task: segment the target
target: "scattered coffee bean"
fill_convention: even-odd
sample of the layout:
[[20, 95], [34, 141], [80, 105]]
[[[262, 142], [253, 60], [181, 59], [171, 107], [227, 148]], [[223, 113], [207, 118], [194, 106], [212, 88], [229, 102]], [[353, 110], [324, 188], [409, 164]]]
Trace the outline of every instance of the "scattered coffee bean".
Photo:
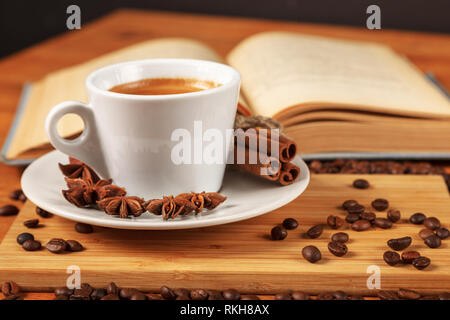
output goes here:
[[340, 242], [333, 241], [328, 243], [328, 248], [330, 252], [334, 255], [339, 257], [343, 256], [347, 253], [348, 249], [346, 245], [345, 244]]
[[93, 228], [90, 224], [80, 223], [76, 223], [75, 226], [75, 230], [79, 233], [88, 234], [93, 232]]
[[301, 291], [293, 291], [291, 295], [293, 300], [309, 300], [310, 298], [311, 297], [307, 294]]
[[126, 300], [130, 300], [133, 295], [140, 292], [137, 289], [133, 288], [121, 288], [119, 292], [119, 297]]
[[332, 235], [331, 240], [334, 241], [342, 243], [346, 243], [349, 239], [349, 235], [348, 234], [343, 232], [339, 232]]
[[162, 286], [160, 290], [161, 296], [166, 300], [175, 300], [176, 298], [176, 296], [174, 292], [169, 288], [165, 286]]
[[401, 216], [400, 210], [392, 208], [390, 209], [389, 209], [387, 213], [387, 217], [390, 221], [394, 223], [400, 220]]
[[39, 219], [31, 219], [24, 221], [24, 223], [23, 223], [25, 227], [30, 228], [34, 228], [38, 227], [39, 223]]
[[271, 233], [271, 239], [274, 240], [284, 240], [287, 236], [287, 230], [281, 226], [276, 226], [272, 228]]
[[354, 200], [347, 200], [343, 202], [342, 207], [343, 209], [348, 210], [349, 207], [350, 209], [350, 207], [358, 204], [358, 202]]
[[55, 239], [51, 239], [46, 245], [47, 250], [51, 251], [50, 252], [58, 254], [63, 252], [66, 251], [67, 247], [67, 243], [65, 240], [57, 238], [53, 238]]
[[337, 300], [348, 300], [348, 296], [344, 291], [338, 290], [333, 293], [333, 297]]
[[364, 179], [356, 179], [358, 180], [354, 180], [353, 185], [354, 188], [361, 189], [365, 189], [369, 188], [370, 185], [368, 181]]
[[327, 219], [327, 224], [330, 228], [334, 229], [338, 229], [342, 227], [344, 223], [344, 220], [341, 218], [337, 216], [330, 215]]
[[105, 296], [107, 295], [106, 289], [101, 288], [99, 289], [94, 289], [91, 294], [90, 296], [92, 300], [100, 300]]
[[206, 300], [208, 297], [208, 292], [203, 289], [195, 289], [190, 291], [190, 298], [193, 300]]
[[434, 233], [432, 230], [428, 229], [423, 229], [419, 232], [419, 236], [424, 240], [428, 237], [435, 234]]
[[362, 218], [360, 219], [366, 220], [372, 223], [376, 218], [376, 214], [372, 212], [366, 212], [362, 213], [360, 217]]
[[416, 213], [412, 215], [409, 220], [412, 223], [418, 225], [423, 224], [423, 223], [426, 218], [426, 216], [422, 213]]
[[311, 227], [306, 233], [306, 234], [309, 238], [314, 239], [320, 237], [323, 231], [323, 226], [321, 224]]
[[351, 213], [347, 215], [345, 219], [347, 223], [351, 224], [361, 219], [361, 218], [360, 214], [352, 213]]
[[320, 250], [317, 247], [310, 245], [305, 247], [302, 250], [302, 254], [305, 259], [311, 263], [314, 263], [320, 260], [321, 260], [321, 254]]
[[374, 226], [384, 229], [388, 229], [392, 227], [392, 222], [389, 220], [385, 218], [375, 218], [373, 222]]
[[16, 206], [12, 205], [6, 205], [2, 207], [0, 207], [0, 216], [11, 216], [16, 215], [19, 213], [19, 209]]
[[405, 249], [410, 246], [411, 242], [412, 242], [412, 238], [408, 236], [400, 238], [387, 240], [387, 243], [389, 247], [396, 251], [400, 251]]
[[430, 218], [426, 218], [423, 223], [425, 227], [431, 230], [435, 230], [439, 228], [440, 228], [440, 223], [439, 219], [438, 219], [434, 217], [428, 217]]
[[420, 294], [417, 292], [409, 289], [401, 288], [397, 291], [397, 293], [400, 299], [413, 300], [417, 300], [421, 298], [421, 294]]
[[298, 226], [298, 221], [293, 218], [286, 218], [283, 222], [283, 227], [288, 230], [292, 230], [297, 228]]
[[448, 238], [450, 235], [450, 231], [446, 228], [440, 228], [436, 230], [436, 234], [439, 238], [443, 240], [444, 239]]
[[432, 235], [428, 237], [424, 240], [424, 242], [428, 247], [433, 248], [437, 248], [441, 246], [441, 239], [436, 235]]
[[189, 297], [190, 295], [190, 291], [184, 288], [176, 288], [178, 289], [174, 289], [173, 291], [177, 297], [182, 296], [187, 296]]
[[239, 300], [240, 298], [240, 294], [237, 290], [231, 289], [229, 289], [222, 292], [222, 295], [225, 300]]
[[16, 240], [18, 241], [16, 242], [22, 245], [25, 241], [30, 240], [34, 240], [34, 236], [32, 234], [28, 233], [22, 233], [18, 235]]
[[420, 257], [420, 253], [416, 251], [406, 251], [401, 254], [402, 261], [403, 263], [408, 264], [412, 264], [412, 262], [416, 259]]
[[258, 296], [254, 295], [248, 295], [241, 297], [240, 301], [241, 300], [260, 300]]
[[110, 282], [107, 286], [106, 288], [107, 294], [116, 295], [118, 295], [119, 291], [119, 289], [115, 283], [114, 282]]
[[24, 202], [28, 199], [26, 197], [25, 195], [21, 189], [16, 189], [10, 193], [10, 199], [19, 201]]
[[348, 207], [347, 212], [351, 214], [354, 213], [358, 214], [362, 214], [365, 210], [365, 207], [363, 205], [358, 204]]
[[367, 220], [357, 220], [359, 221], [355, 221], [351, 226], [352, 229], [359, 232], [367, 230], [370, 228], [371, 228], [371, 223]]
[[381, 199], [375, 199], [371, 204], [374, 209], [378, 211], [382, 211], [386, 210], [389, 206], [389, 204], [388, 200], [379, 198]]
[[69, 251], [75, 252], [82, 251], [84, 249], [83, 247], [78, 241], [74, 240], [67, 240], [65, 241], [67, 245], [66, 250]]
[[391, 251], [387, 251], [383, 254], [383, 258], [386, 263], [391, 266], [395, 266], [396, 265], [401, 261], [400, 255], [396, 252]]
[[208, 300], [224, 300], [223, 296], [221, 292], [217, 290], [207, 290], [208, 296]]
[[39, 241], [33, 240], [29, 239], [31, 240], [26, 240], [22, 245], [23, 249], [27, 251], [36, 251], [41, 249], [41, 244]]
[[414, 267], [419, 270], [422, 270], [429, 266], [431, 262], [429, 258], [421, 256], [421, 257], [415, 259], [412, 264], [413, 264]]
[[35, 210], [37, 214], [43, 218], [50, 218], [54, 215], [53, 214], [39, 207], [36, 207], [36, 210]]
[[292, 300], [292, 298], [291, 294], [287, 293], [279, 293], [275, 295], [274, 299], [277, 300]]
[[120, 300], [119, 296], [115, 294], [108, 294], [106, 295], [99, 300]]
[[2, 293], [6, 296], [17, 295], [20, 293], [20, 287], [13, 281], [6, 281], [8, 282], [4, 282], [1, 288]]
[[54, 292], [56, 296], [67, 296], [67, 297], [73, 294], [74, 290], [66, 287], [59, 287], [55, 289]]
[[377, 296], [382, 300], [399, 300], [398, 294], [397, 293], [392, 291], [381, 290], [377, 292]]

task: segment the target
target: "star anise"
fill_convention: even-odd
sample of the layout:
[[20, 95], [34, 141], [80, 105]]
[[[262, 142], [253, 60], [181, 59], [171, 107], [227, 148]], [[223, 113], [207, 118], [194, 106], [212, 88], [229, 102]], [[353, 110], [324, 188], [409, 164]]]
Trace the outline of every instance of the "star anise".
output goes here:
[[99, 180], [94, 184], [89, 180], [84, 180], [79, 178], [73, 179], [65, 177], [68, 188], [67, 190], [62, 190], [64, 197], [70, 202], [75, 205], [79, 207], [85, 207], [95, 205], [97, 201], [101, 200], [107, 197], [120, 196], [124, 196], [126, 193], [125, 189], [111, 184], [112, 180]]
[[178, 215], [182, 216], [190, 213], [196, 209], [195, 205], [191, 202], [185, 199], [179, 198], [171, 196], [166, 196], [161, 199], [154, 199], [149, 201], [146, 206], [146, 210], [156, 215], [162, 215], [163, 220], [167, 220], [170, 218], [174, 219]]
[[80, 178], [86, 181], [90, 181], [93, 184], [97, 183], [100, 179], [93, 169], [88, 166], [82, 162], [78, 160], [73, 158], [69, 158], [69, 164], [63, 164], [59, 163], [59, 167], [63, 174], [65, 176], [72, 179]]
[[205, 208], [209, 210], [213, 210], [219, 205], [227, 199], [227, 198], [219, 193], [213, 192], [205, 193], [207, 192], [197, 193], [191, 192], [193, 193], [184, 193], [177, 196], [176, 198], [179, 198], [187, 200], [194, 204], [196, 213], [200, 212]]
[[110, 215], [118, 215], [122, 218], [126, 218], [129, 216], [133, 216], [137, 217], [141, 215], [145, 211], [144, 208], [145, 201], [141, 198], [134, 196], [115, 196], [105, 198], [97, 202], [98, 207], [106, 213]]

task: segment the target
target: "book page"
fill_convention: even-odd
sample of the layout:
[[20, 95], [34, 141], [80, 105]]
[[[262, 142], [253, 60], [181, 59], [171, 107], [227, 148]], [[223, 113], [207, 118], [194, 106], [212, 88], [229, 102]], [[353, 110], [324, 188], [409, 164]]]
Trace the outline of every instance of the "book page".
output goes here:
[[[152, 58], [188, 58], [209, 60], [223, 63], [223, 59], [212, 49], [195, 40], [176, 38], [167, 38], [144, 42], [104, 55], [85, 63], [60, 70], [50, 74], [40, 81], [33, 84], [20, 122], [7, 154], [7, 158], [15, 158], [25, 151], [49, 143], [44, 128], [45, 118], [52, 107], [61, 102], [68, 100], [77, 100], [87, 103], [88, 99], [85, 87], [85, 79], [93, 71], [101, 67], [112, 64], [127, 61]], [[60, 120], [58, 127], [60, 134], [64, 137], [72, 136], [83, 129], [83, 122], [78, 116], [68, 115]], [[245, 105], [241, 98], [240, 103]]]
[[253, 36], [240, 43], [227, 57], [229, 64], [238, 69], [242, 76], [242, 90], [250, 106], [255, 113], [267, 116], [276, 116], [292, 107], [291, 112], [301, 112], [313, 108], [356, 108], [379, 112], [436, 117], [450, 117], [450, 104], [446, 97], [429, 83], [424, 76], [403, 58], [385, 46], [362, 42], [358, 42], [283, 32], [269, 32]]

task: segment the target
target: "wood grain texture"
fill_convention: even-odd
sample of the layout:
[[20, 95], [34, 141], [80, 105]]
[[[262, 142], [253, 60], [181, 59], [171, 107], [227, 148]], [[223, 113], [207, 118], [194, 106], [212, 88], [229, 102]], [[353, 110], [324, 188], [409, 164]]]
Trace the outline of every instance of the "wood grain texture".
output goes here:
[[[290, 289], [302, 290], [313, 293], [343, 289], [350, 293], [371, 294], [366, 285], [368, 266], [375, 265], [381, 268], [381, 284], [383, 289], [413, 288], [422, 292], [441, 292], [450, 289], [450, 247], [447, 239], [439, 249], [428, 249], [417, 235], [421, 227], [402, 222], [397, 224], [390, 230], [376, 229], [359, 233], [343, 228], [350, 236], [349, 253], [341, 258], [332, 256], [327, 249], [327, 244], [334, 230], [327, 228], [319, 239], [305, 239], [303, 233], [312, 225], [324, 222], [330, 213], [345, 217], [339, 206], [345, 199], [355, 199], [368, 206], [373, 199], [380, 197], [389, 199], [392, 207], [400, 209], [405, 218], [418, 211], [437, 217], [446, 225], [450, 226], [450, 199], [442, 178], [438, 176], [367, 176], [373, 186], [367, 190], [355, 190], [351, 185], [355, 175], [313, 175], [310, 186], [304, 194], [288, 205], [271, 213], [246, 221], [211, 228], [174, 231], [134, 231], [118, 230], [95, 227], [95, 232], [87, 235], [75, 233], [73, 222], [57, 217], [41, 220], [45, 226], [31, 231], [44, 245], [51, 238], [77, 239], [86, 247], [86, 251], [75, 253], [53, 254], [45, 250], [37, 252], [26, 252], [16, 242], [16, 235], [26, 230], [22, 221], [35, 216], [34, 207], [30, 202], [26, 205], [8, 232], [0, 247], [0, 281], [13, 279], [26, 290], [49, 290], [53, 287], [64, 285], [67, 277], [66, 268], [72, 264], [80, 267], [83, 282], [88, 282], [95, 286], [104, 286], [112, 280], [124, 287], [135, 287], [148, 291], [157, 291], [160, 286], [218, 289], [235, 288], [245, 293], [271, 294]], [[418, 251], [432, 260], [432, 266], [420, 272], [411, 266], [389, 267], [382, 261], [382, 254], [387, 249], [386, 240], [406, 236], [413, 236], [413, 243], [409, 249]], [[299, 229], [289, 232], [288, 238], [283, 241], [268, 240], [270, 229], [287, 217], [295, 217], [300, 223]], [[310, 264], [301, 257], [301, 248], [311, 244], [316, 245], [322, 252], [323, 260], [316, 264]]]

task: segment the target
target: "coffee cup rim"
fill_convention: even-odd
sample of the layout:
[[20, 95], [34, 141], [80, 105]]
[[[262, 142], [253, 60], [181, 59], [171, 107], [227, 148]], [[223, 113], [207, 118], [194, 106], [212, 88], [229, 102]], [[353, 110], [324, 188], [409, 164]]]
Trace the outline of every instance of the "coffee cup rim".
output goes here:
[[[241, 74], [235, 69], [228, 65], [212, 61], [198, 59], [166, 58], [153, 58], [151, 59], [146, 59], [136, 60], [118, 63], [105, 66], [98, 69], [89, 74], [85, 81], [85, 84], [89, 92], [92, 92], [108, 96], [114, 98], [118, 98], [136, 100], [147, 100], [151, 101], [160, 100], [173, 100], [196, 96], [212, 94], [227, 90], [241, 81]], [[179, 63], [208, 65], [216, 67], [222, 68], [231, 74], [230, 80], [223, 83], [217, 87], [199, 91], [186, 93], [159, 95], [137, 95], [114, 92], [100, 88], [94, 83], [94, 79], [102, 73], [112, 69], [123, 67], [128, 65], [151, 64], [156, 64], [159, 63]], [[211, 81], [215, 81], [215, 79], [207, 79]]]

